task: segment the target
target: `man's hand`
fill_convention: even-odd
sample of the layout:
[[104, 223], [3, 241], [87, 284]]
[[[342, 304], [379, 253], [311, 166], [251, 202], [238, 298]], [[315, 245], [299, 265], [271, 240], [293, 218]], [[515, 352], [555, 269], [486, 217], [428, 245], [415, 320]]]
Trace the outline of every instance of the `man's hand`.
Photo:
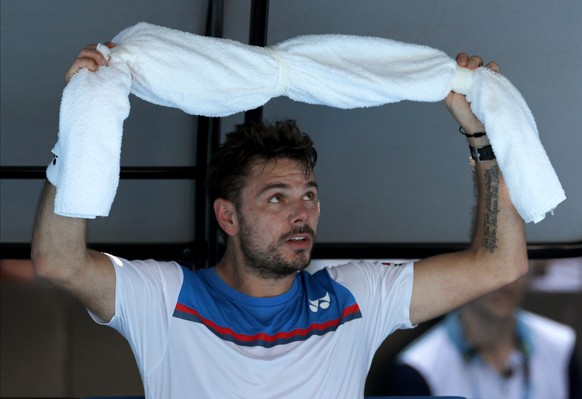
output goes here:
[[[484, 127], [480, 120], [472, 113], [469, 104], [466, 100], [465, 96], [451, 91], [444, 101], [449, 111], [455, 118], [459, 124], [467, 133], [471, 134], [477, 132], [484, 132]], [[457, 64], [462, 67], [474, 70], [484, 65], [482, 58], [478, 56], [473, 56], [469, 57], [466, 53], [459, 53], [456, 58]], [[500, 70], [498, 65], [494, 62], [487, 63], [487, 68], [495, 72], [499, 72]]]
[[[65, 74], [65, 82], [68, 83], [74, 74], [76, 74], [81, 68], [86, 68], [92, 72], [95, 72], [101, 66], [107, 66], [110, 61], [97, 50], [97, 44], [91, 44], [82, 49]], [[115, 47], [114, 43], [109, 42], [104, 44], [109, 48]]]

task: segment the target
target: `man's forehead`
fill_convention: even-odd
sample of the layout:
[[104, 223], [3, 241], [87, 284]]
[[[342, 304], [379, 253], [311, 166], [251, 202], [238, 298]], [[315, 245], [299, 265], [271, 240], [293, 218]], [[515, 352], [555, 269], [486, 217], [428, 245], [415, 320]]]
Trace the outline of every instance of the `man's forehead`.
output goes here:
[[317, 183], [313, 171], [307, 171], [301, 163], [295, 160], [285, 158], [283, 159], [275, 159], [267, 161], [263, 160], [254, 164], [249, 174], [246, 179], [245, 185], [246, 187], [245, 191], [249, 190], [258, 193], [263, 193], [271, 189], [291, 189], [292, 187], [305, 189], [308, 188], [313, 188], [317, 189]]
[[267, 160], [265, 159], [255, 160], [250, 169], [249, 177], [282, 177], [296, 175], [303, 175], [306, 180], [315, 180], [315, 175], [313, 170], [307, 170], [303, 164], [300, 161], [288, 158], [276, 158]]

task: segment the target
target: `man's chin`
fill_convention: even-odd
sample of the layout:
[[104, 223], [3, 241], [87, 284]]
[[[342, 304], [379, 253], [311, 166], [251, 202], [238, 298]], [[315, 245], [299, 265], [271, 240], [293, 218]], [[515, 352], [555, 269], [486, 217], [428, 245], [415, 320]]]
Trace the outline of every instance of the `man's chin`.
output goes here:
[[302, 270], [304, 269], [310, 264], [311, 260], [311, 251], [303, 250], [301, 251], [296, 251], [294, 255], [293, 259], [291, 259], [289, 263], [293, 265], [298, 270]]

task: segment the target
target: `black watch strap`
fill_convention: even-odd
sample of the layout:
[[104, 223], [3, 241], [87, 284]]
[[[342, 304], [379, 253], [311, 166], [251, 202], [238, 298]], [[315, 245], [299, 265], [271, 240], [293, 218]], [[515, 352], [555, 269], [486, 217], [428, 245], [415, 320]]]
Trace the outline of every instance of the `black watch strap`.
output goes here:
[[488, 146], [478, 147], [473, 147], [469, 146], [470, 150], [471, 156], [476, 162], [481, 162], [488, 161], [496, 159], [495, 155], [491, 146], [492, 145], [486, 145]]

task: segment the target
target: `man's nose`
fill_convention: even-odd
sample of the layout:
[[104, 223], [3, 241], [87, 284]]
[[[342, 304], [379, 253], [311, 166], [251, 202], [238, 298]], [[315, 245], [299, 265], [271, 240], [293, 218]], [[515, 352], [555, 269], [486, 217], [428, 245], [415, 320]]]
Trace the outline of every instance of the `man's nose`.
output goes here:
[[292, 209], [290, 215], [290, 220], [292, 224], [301, 224], [305, 223], [309, 220], [311, 211], [309, 207], [307, 202], [303, 200], [298, 200], [293, 203]]

